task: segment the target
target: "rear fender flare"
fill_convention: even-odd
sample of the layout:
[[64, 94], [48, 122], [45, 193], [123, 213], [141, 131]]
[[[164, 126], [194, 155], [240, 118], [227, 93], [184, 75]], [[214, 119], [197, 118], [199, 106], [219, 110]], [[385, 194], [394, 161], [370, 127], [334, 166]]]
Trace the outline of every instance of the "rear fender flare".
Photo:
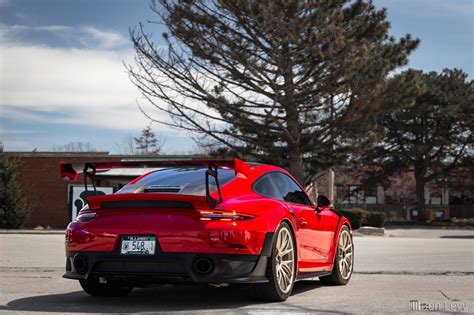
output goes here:
[[298, 239], [296, 236], [295, 229], [293, 225], [290, 221], [290, 220], [286, 218], [282, 220], [276, 228], [275, 231], [275, 233], [273, 233], [273, 242], [275, 239], [276, 235], [276, 231], [281, 224], [283, 223], [287, 223], [290, 229], [290, 231], [292, 234], [294, 242], [295, 253], [295, 257], [296, 275], [298, 272], [298, 260], [299, 262], [298, 256], [299, 252], [298, 248], [299, 244]]
[[352, 228], [348, 219], [342, 216], [341, 216], [338, 222], [338, 223], [335, 235], [334, 233], [333, 247], [332, 245], [331, 261], [333, 265], [337, 249], [337, 244], [342, 227], [345, 226], [348, 228], [352, 239]]

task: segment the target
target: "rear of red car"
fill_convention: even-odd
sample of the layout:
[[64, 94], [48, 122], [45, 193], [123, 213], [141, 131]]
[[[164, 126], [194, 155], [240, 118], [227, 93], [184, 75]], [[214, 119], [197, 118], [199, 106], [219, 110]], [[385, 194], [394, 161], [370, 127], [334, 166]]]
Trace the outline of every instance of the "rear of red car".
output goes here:
[[[184, 166], [175, 165], [153, 172], [130, 183], [114, 195], [88, 197], [88, 205], [68, 227], [66, 235], [66, 272], [64, 277], [83, 281], [96, 280], [101, 283], [125, 283], [129, 286], [145, 285], [150, 283], [177, 282], [235, 283], [251, 283], [266, 282], [265, 272], [273, 238], [274, 223], [257, 215], [255, 209], [228, 208], [226, 195], [236, 196], [235, 189], [240, 190], [242, 195], [252, 190], [246, 178], [247, 164], [205, 165], [192, 163]], [[63, 164], [63, 177], [77, 177], [72, 171], [74, 167]], [[101, 164], [90, 165], [94, 173], [100, 171]], [[111, 165], [104, 165], [107, 170]], [[86, 165], [83, 170], [87, 175]]]

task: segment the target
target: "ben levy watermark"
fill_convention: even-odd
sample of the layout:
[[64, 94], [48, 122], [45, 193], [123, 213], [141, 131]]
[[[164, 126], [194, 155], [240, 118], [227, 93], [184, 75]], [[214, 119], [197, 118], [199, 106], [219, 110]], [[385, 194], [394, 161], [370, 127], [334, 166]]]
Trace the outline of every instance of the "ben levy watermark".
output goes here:
[[439, 303], [435, 302], [431, 303], [424, 302], [417, 300], [409, 300], [409, 311], [442, 311], [459, 312], [463, 312], [468, 311], [466, 303], [450, 301], [446, 301]]

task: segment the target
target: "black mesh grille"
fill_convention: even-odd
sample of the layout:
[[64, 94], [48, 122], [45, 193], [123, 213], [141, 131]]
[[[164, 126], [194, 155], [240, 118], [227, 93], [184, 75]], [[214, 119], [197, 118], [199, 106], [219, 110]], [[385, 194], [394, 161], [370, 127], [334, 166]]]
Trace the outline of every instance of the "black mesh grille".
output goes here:
[[222, 260], [222, 262], [228, 267], [226, 268], [225, 269], [225, 274], [245, 274], [250, 273], [253, 269], [256, 263], [252, 263], [248, 261], [234, 260]]
[[101, 207], [103, 209], [109, 209], [132, 208], [160, 208], [164, 209], [166, 208], [189, 209], [194, 209], [194, 207], [191, 203], [187, 202], [170, 200], [127, 200], [123, 201], [112, 201], [102, 202]]

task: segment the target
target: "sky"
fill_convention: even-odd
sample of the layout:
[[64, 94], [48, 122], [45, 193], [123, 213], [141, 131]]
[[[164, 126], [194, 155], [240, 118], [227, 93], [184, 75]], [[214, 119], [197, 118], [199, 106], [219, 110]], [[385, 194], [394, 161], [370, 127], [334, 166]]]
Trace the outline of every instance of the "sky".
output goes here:
[[[119, 153], [123, 148], [124, 139], [131, 136], [139, 136], [141, 130], [150, 123], [137, 107], [139, 103], [149, 113], [154, 113], [129, 79], [124, 65], [133, 63], [134, 52], [129, 37], [129, 29], [139, 23], [157, 19], [149, 7], [148, 0], [0, 0], [0, 139], [3, 143], [6, 151], [49, 151], [58, 146], [78, 141], [91, 143], [98, 150]], [[470, 80], [474, 77], [473, 55], [474, 0], [373, 0], [377, 8], [386, 7], [391, 25], [390, 34], [399, 37], [409, 33], [421, 40], [420, 46], [410, 57], [409, 67], [429, 71], [440, 71], [444, 68], [459, 68], [468, 73]], [[164, 152], [169, 154], [190, 153], [198, 148], [187, 134], [153, 123], [151, 128], [165, 139]], [[155, 24], [148, 24], [146, 29], [153, 33], [158, 45], [163, 28]]]

